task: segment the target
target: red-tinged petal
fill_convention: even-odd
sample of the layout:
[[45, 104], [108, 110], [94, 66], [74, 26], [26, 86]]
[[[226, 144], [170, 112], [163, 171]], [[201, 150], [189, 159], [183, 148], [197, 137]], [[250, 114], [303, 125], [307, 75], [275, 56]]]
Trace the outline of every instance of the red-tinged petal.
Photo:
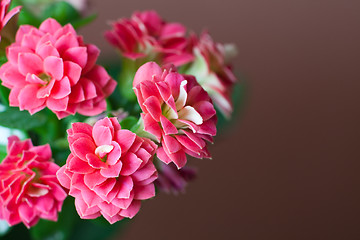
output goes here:
[[158, 148], [156, 153], [158, 158], [163, 162], [167, 164], [170, 164], [168, 163], [172, 162], [172, 158], [171, 160], [170, 158], [166, 153], [163, 147], [160, 147]]
[[97, 59], [100, 53], [100, 50], [96, 46], [92, 44], [88, 44], [87, 47], [87, 54], [88, 56], [87, 63], [83, 71], [86, 73], [94, 67]]
[[7, 56], [8, 59], [11, 64], [17, 64], [18, 62], [18, 58], [20, 53], [32, 53], [31, 49], [25, 47], [15, 46], [10, 45], [6, 50]]
[[103, 202], [99, 204], [99, 207], [104, 216], [109, 216], [111, 218], [118, 214], [120, 210], [119, 208], [111, 203], [110, 204], [105, 202]]
[[173, 123], [169, 121], [166, 117], [162, 116], [160, 116], [160, 121], [165, 134], [168, 135], [173, 134], [177, 134], [178, 132], [177, 128], [175, 127]]
[[86, 47], [75, 47], [73, 48], [67, 48], [63, 56], [64, 59], [75, 63], [79, 65], [83, 69], [86, 65], [88, 59], [87, 55], [87, 51]]
[[38, 77], [38, 76], [34, 74], [30, 74], [30, 73], [26, 75], [26, 82], [35, 84], [39, 84], [44, 85], [48, 83]]
[[114, 223], [123, 219], [125, 218], [120, 216], [121, 215], [116, 215], [112, 217], [111, 217], [107, 215], [102, 212], [101, 212], [104, 217], [110, 224], [114, 224]]
[[125, 130], [116, 131], [116, 136], [115, 140], [119, 143], [121, 150], [122, 154], [125, 154], [130, 148], [133, 144], [136, 138], [136, 134], [128, 130], [123, 129]]
[[74, 152], [78, 157], [84, 161], [86, 161], [86, 155], [89, 153], [94, 153], [96, 148], [96, 147], [92, 141], [86, 138], [79, 138], [79, 139], [75, 141], [72, 145], [72, 148]]
[[62, 186], [68, 189], [70, 189], [70, 185], [71, 181], [69, 177], [65, 174], [66, 168], [66, 166], [61, 167], [58, 171], [57, 170], [56, 176]]
[[181, 82], [185, 81], [184, 80], [184, 78], [181, 74], [175, 73], [169, 73], [165, 78], [165, 80], [164, 80], [169, 86], [171, 90], [172, 94], [172, 96], [175, 98], [173, 99], [177, 99], [179, 95]]
[[147, 110], [156, 121], [160, 121], [160, 117], [162, 113], [161, 108], [160, 102], [158, 100], [155, 96], [150, 96], [152, 97], [147, 98], [143, 104], [146, 108]]
[[159, 139], [160, 139], [162, 134], [162, 130], [158, 123], [158, 122], [155, 121], [150, 114], [143, 114], [141, 115], [144, 122], [144, 127], [145, 131], [146, 131], [152, 134], [158, 138]]
[[116, 179], [112, 178], [108, 179], [103, 183], [99, 185], [94, 188], [95, 193], [100, 196], [100, 197], [104, 199], [109, 193], [112, 190], [116, 183]]
[[94, 126], [92, 134], [96, 145], [98, 146], [107, 145], [111, 145], [111, 144], [113, 137], [110, 128], [105, 126]]
[[163, 147], [167, 149], [170, 153], [175, 153], [181, 150], [181, 146], [177, 140], [173, 137], [168, 135], [165, 135], [164, 134], [162, 144], [163, 142]]
[[198, 145], [185, 135], [178, 135], [174, 137], [176, 137], [176, 138], [182, 145], [183, 146], [187, 149], [188, 149], [196, 153], [198, 153], [202, 150], [201, 149]]
[[2, 85], [3, 85], [9, 88], [22, 87], [26, 84], [25, 80], [25, 76], [24, 76], [20, 73], [19, 73], [18, 69], [11, 64], [12, 63], [6, 62], [8, 63], [3, 64], [0, 69], [0, 77], [2, 81]]
[[44, 59], [44, 71], [49, 75], [58, 80], [62, 79], [64, 72], [64, 66], [63, 61], [61, 58], [53, 56], [49, 56]]
[[92, 128], [89, 124], [85, 123], [77, 122], [76, 123], [72, 123], [72, 127], [73, 133], [82, 133], [86, 134], [90, 136], [92, 136]]
[[[77, 56], [73, 54], [66, 55], [65, 51], [66, 52], [69, 49], [75, 48], [79, 47], [78, 38], [77, 40], [76, 36], [71, 33], [67, 33], [67, 34], [60, 37], [56, 42], [54, 46], [55, 46], [62, 57], [64, 58], [62, 59], [76, 62], [85, 57], [87, 58], [86, 50], [85, 48], [85, 52], [81, 52], [83, 53], [86, 55], [84, 56]], [[83, 65], [82, 65], [78, 64], [83, 67], [85, 66]]]
[[39, 30], [43, 31], [44, 32], [53, 34], [62, 27], [55, 19], [50, 18], [46, 20], [40, 25]]
[[205, 121], [209, 119], [215, 115], [216, 115], [216, 112], [212, 103], [208, 101], [202, 101], [193, 105], [193, 108], [200, 114], [203, 119], [203, 121]]
[[71, 93], [71, 88], [69, 79], [66, 77], [65, 77], [59, 81], [56, 81], [52, 90], [51, 97], [55, 99], [61, 99], [67, 96]]
[[133, 188], [134, 184], [132, 178], [129, 176], [120, 176], [118, 179], [119, 182], [121, 183], [120, 186], [119, 192], [117, 196], [116, 196], [117, 198], [126, 199], [130, 197], [131, 196], [131, 192]]
[[[41, 98], [48, 98], [50, 96], [55, 83], [55, 80], [51, 80], [48, 84], [42, 87], [37, 91], [36, 96], [36, 97], [40, 99]], [[30, 75], [29, 73], [28, 77]], [[26, 78], [29, 79], [31, 78]]]
[[149, 163], [137, 171], [132, 175], [133, 181], [137, 182], [141, 182], [147, 179], [151, 178], [152, 174], [153, 176], [156, 171], [157, 171], [153, 163]]
[[113, 141], [112, 142], [112, 146], [114, 147], [111, 152], [107, 155], [107, 164], [112, 165], [116, 164], [119, 160], [122, 154], [120, 146], [117, 142]]
[[81, 75], [82, 69], [79, 65], [73, 62], [69, 61], [64, 61], [64, 75], [68, 77], [70, 81], [70, 85], [73, 86], [78, 83], [79, 80]]
[[89, 189], [93, 190], [94, 188], [95, 187], [103, 183], [107, 178], [107, 177], [102, 176], [100, 173], [100, 171], [95, 171], [92, 173], [84, 175], [84, 182], [89, 188]]
[[40, 107], [40, 106], [44, 105], [45, 99], [42, 99], [34, 98], [34, 93], [36, 93], [38, 91], [39, 87], [35, 85], [28, 85], [22, 89], [19, 93], [18, 98], [18, 100], [20, 104], [20, 110], [25, 110], [23, 109], [29, 110]]
[[121, 175], [126, 176], [128, 176], [132, 174], [136, 171], [138, 170], [143, 161], [137, 157], [134, 153], [129, 152], [122, 158], [123, 166], [121, 171]]
[[89, 164], [75, 156], [73, 158], [69, 158], [68, 160], [67, 167], [68, 170], [74, 173], [85, 174], [93, 172], [94, 170]]
[[134, 188], [135, 194], [134, 199], [139, 200], [145, 200], [151, 198], [155, 196], [155, 188], [154, 184], [147, 184], [149, 185], [141, 186], [137, 186]]
[[128, 208], [120, 211], [120, 215], [124, 217], [127, 217], [131, 219], [132, 218], [137, 214], [140, 209], [141, 205], [141, 201], [137, 200], [134, 200]]
[[86, 153], [86, 159], [87, 159], [90, 166], [96, 169], [98, 169], [107, 168], [107, 164], [100, 159], [99, 157], [92, 153], [88, 153], [87, 155]]
[[105, 168], [101, 169], [100, 172], [103, 177], [110, 178], [115, 178], [119, 177], [120, 172], [122, 168], [123, 164], [120, 160], [119, 162], [113, 165], [110, 165]]
[[69, 97], [65, 97], [61, 99], [48, 98], [46, 102], [47, 107], [53, 111], [65, 111], [67, 108], [69, 100]]
[[43, 60], [50, 56], [59, 57], [61, 57], [60, 56], [57, 50], [52, 44], [49, 40], [48, 42], [44, 43], [39, 45], [39, 44], [37, 45], [36, 52]]
[[154, 75], [155, 76], [161, 76], [162, 72], [162, 69], [154, 62], [148, 62], [140, 67], [137, 71], [134, 78], [133, 85], [135, 87], [142, 82], [147, 80], [151, 81]]
[[21, 52], [23, 53], [19, 53], [18, 68], [20, 73], [25, 76], [29, 73], [37, 75], [43, 72], [43, 62], [41, 58], [37, 55], [32, 53], [26, 53]]

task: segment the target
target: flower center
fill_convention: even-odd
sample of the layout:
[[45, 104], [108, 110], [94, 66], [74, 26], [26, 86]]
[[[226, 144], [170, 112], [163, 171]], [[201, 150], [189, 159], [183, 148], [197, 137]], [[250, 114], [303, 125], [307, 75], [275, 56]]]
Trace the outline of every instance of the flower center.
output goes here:
[[51, 76], [45, 73], [42, 73], [38, 75], [39, 78], [45, 82], [46, 82], [46, 85], [49, 81], [50, 83], [51, 77]]
[[102, 162], [106, 162], [107, 160], [107, 154], [111, 152], [113, 150], [114, 146], [110, 145], [103, 145], [98, 147], [97, 147], [95, 151], [95, 154], [100, 158]]

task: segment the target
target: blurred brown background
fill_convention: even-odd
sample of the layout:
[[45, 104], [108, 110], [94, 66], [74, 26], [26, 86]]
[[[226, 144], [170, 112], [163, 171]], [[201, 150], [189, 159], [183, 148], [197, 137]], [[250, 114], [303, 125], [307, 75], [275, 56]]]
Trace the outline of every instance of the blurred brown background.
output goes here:
[[129, 17], [134, 10], [156, 9], [166, 20], [181, 22], [189, 28], [198, 32], [206, 27], [217, 41], [236, 43], [239, 53], [235, 66], [235, 70], [244, 74], [247, 87], [246, 107], [243, 113], [226, 132], [221, 132], [211, 149], [213, 160], [192, 160], [192, 164], [200, 167], [198, 180], [188, 186], [186, 194], [176, 196], [161, 194], [154, 199], [144, 203], [140, 212], [130, 225], [123, 237], [128, 240], [143, 239], [241, 239], [245, 240], [260, 239], [294, 240], [299, 239], [360, 239], [360, 150], [359, 146], [360, 136], [360, 13], [360, 2], [356, 0], [238, 0], [204, 1], [184, 0], [180, 1], [140, 0], [125, 1], [105, 0], [92, 0], [92, 8], [100, 13], [97, 21], [81, 31], [87, 41], [97, 44], [102, 50], [102, 60], [117, 56], [101, 35], [108, 27], [107, 22], [124, 16]]

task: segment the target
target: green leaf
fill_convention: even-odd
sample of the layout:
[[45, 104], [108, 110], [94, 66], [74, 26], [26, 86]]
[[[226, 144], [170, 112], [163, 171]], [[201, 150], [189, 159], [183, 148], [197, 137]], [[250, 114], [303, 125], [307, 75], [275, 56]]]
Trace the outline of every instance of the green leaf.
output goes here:
[[46, 19], [50, 17], [56, 19], [60, 24], [64, 25], [80, 18], [81, 17], [77, 10], [70, 4], [66, 2], [62, 1], [60, 2], [56, 2], [52, 4], [49, 4], [42, 14], [42, 19]]
[[131, 116], [130, 116], [128, 117], [127, 117], [120, 122], [121, 127], [124, 129], [128, 129], [128, 130], [132, 129], [133, 126], [136, 125], [139, 119], [135, 117]]
[[[7, 150], [6, 146], [2, 145], [0, 145], [0, 164], [7, 155]], [[1, 224], [1, 221], [0, 224], [0, 237], [1, 235], [1, 234], [3, 227]]]
[[82, 18], [75, 20], [71, 21], [72, 26], [76, 29], [78, 29], [79, 28], [87, 25], [94, 21], [97, 17], [97, 14], [94, 14], [90, 15], [84, 18]]
[[19, 109], [15, 108], [8, 108], [4, 111], [0, 113], [0, 125], [9, 128], [13, 128], [17, 129], [28, 130], [44, 125], [46, 122], [46, 116], [40, 113], [31, 116], [27, 111], [19, 111]]

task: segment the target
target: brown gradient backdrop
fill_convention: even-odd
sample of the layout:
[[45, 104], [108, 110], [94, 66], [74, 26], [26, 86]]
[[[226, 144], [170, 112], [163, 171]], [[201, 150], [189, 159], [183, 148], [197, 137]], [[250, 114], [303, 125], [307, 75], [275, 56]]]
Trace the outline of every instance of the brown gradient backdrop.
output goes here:
[[86, 40], [98, 44], [102, 49], [102, 59], [117, 56], [102, 38], [103, 31], [109, 28], [106, 23], [111, 19], [128, 16], [135, 10], [155, 9], [168, 20], [181, 22], [197, 32], [206, 27], [217, 41], [237, 43], [239, 54], [234, 68], [245, 75], [248, 92], [246, 108], [243, 114], [227, 132], [222, 132], [211, 149], [214, 160], [192, 160], [193, 164], [199, 167], [199, 179], [188, 187], [186, 194], [176, 196], [161, 194], [154, 199], [144, 203], [140, 212], [132, 222], [124, 236], [127, 240], [144, 239], [241, 239], [245, 240], [260, 239], [294, 240], [301, 239], [360, 239], [360, 147], [360, 107], [360, 2], [343, 0], [223, 0], [219, 1], [171, 0], [134, 0], [130, 1], [92, 0], [93, 8], [100, 13], [96, 22], [82, 31]]

